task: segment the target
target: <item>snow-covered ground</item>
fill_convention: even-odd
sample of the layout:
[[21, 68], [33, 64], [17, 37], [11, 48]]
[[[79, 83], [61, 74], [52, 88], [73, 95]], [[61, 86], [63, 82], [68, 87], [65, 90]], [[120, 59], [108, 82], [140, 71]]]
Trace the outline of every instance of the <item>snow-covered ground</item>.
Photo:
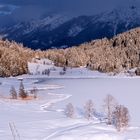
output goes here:
[[[89, 70], [88, 69], [84, 67], [78, 68], [66, 68], [66, 70], [65, 74], [60, 74], [62, 71], [62, 73], [64, 72], [62, 67], [58, 67], [54, 66], [54, 65], [51, 61], [46, 59], [41, 59], [43, 60], [35, 60], [36, 62], [35, 64], [34, 62], [28, 63], [29, 71], [31, 75], [30, 76], [31, 78], [38, 78], [38, 77], [42, 78], [46, 77], [47, 78], [88, 78], [105, 77], [109, 75], [102, 73], [101, 73], [97, 71], [93, 71]], [[46, 73], [46, 75], [42, 75], [42, 73], [46, 70], [48, 70], [49, 68], [50, 72], [49, 77]], [[24, 78], [29, 76], [30, 75], [24, 75]]]
[[[37, 75], [36, 70], [36, 64], [32, 63], [29, 71], [36, 75], [25, 75], [13, 78], [0, 78], [0, 140], [66, 140], [140, 140], [140, 126], [139, 95], [140, 87], [139, 85], [140, 81], [140, 77], [131, 78], [123, 75], [114, 77], [104, 74], [97, 72], [93, 72], [83, 68], [68, 69], [65, 75], [58, 74], [62, 71], [62, 68], [57, 68], [52, 65], [48, 66], [53, 69], [52, 70], [49, 76], [41, 74]], [[84, 118], [83, 111], [83, 107], [85, 103], [88, 99], [92, 99], [95, 105], [97, 113], [103, 112], [103, 100], [107, 94], [111, 94], [117, 99], [119, 103], [124, 105], [129, 108], [130, 113], [131, 117], [130, 127], [123, 132], [117, 132], [113, 126], [107, 126], [103, 121], [99, 121], [98, 116], [93, 120], [89, 121]], [[38, 98], [34, 100], [26, 101], [16, 100], [12, 100], [8, 99], [10, 87], [14, 86], [18, 92], [20, 81], [22, 78], [26, 90], [30, 90], [34, 87], [37, 87], [39, 89], [38, 94]], [[74, 118], [70, 119], [66, 117], [64, 112], [66, 105], [70, 102], [76, 107], [76, 112]], [[15, 135], [15, 139], [13, 137], [11, 132], [10, 127], [12, 128]], [[40, 63], [38, 67], [37, 65], [37, 70], [43, 69]]]
[[[31, 75], [30, 74], [30, 78], [45, 78], [43, 77], [50, 78], [67, 78], [65, 79], [70, 78], [76, 79], [79, 78], [111, 78], [140, 78], [134, 75], [136, 74], [134, 73], [135, 69], [130, 70], [129, 72], [125, 72], [125, 71], [116, 75], [114, 74], [116, 73], [108, 73], [108, 74], [90, 70], [83, 66], [84, 67], [74, 68], [69, 68], [71, 67], [66, 68], [66, 70], [64, 74], [59, 74], [64, 72], [63, 69], [63, 67], [56, 67], [53, 62], [47, 59], [42, 59], [40, 60], [36, 59], [32, 61], [34, 62], [29, 62], [28, 65], [29, 71]], [[49, 75], [42, 75], [43, 72], [49, 69], [50, 71]], [[29, 77], [29, 75], [24, 75], [23, 78]]]

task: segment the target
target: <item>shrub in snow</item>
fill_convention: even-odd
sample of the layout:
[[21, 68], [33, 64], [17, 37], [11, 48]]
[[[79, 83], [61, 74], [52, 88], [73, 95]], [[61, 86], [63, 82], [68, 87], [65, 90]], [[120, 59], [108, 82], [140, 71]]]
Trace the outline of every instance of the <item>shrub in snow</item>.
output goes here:
[[62, 71], [58, 74], [63, 75], [67, 74], [66, 73], [65, 71]]
[[63, 69], [64, 72], [68, 71], [67, 70], [66, 66], [64, 66]]
[[10, 90], [10, 94], [12, 99], [17, 99], [17, 93], [13, 85]]
[[19, 97], [21, 97], [23, 99], [28, 97], [28, 93], [24, 90], [24, 86], [22, 82], [23, 81], [21, 81], [19, 89]]
[[117, 103], [115, 99], [112, 95], [107, 95], [104, 101], [105, 105], [104, 103], [104, 108], [107, 118], [107, 124], [110, 125], [112, 124], [113, 113], [115, 108], [117, 105]]
[[49, 77], [50, 73], [50, 69], [46, 69], [41, 73], [44, 75], [48, 75]]
[[128, 108], [126, 108], [126, 107], [122, 105], [118, 105], [115, 109], [114, 113], [113, 114], [114, 120], [114, 124], [117, 130], [120, 131], [125, 128], [128, 127], [129, 122], [130, 118]]
[[94, 113], [94, 105], [92, 101], [93, 100], [88, 100], [85, 105], [84, 107], [85, 111], [85, 118], [89, 119], [87, 120], [93, 119]]
[[66, 105], [65, 113], [67, 117], [72, 118], [74, 117], [74, 112], [75, 114], [74, 107], [71, 103], [70, 103]]

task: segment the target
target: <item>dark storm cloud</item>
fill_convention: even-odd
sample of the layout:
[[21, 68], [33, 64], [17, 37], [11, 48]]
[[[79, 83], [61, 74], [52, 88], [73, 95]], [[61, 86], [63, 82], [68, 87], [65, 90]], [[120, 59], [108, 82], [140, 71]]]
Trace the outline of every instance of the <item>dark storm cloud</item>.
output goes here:
[[44, 0], [0, 0], [1, 5], [2, 4], [6, 4], [17, 5], [21, 5], [19, 6], [24, 5], [29, 5], [38, 4], [42, 4], [43, 1], [46, 1]]
[[[43, 15], [45, 15], [49, 13], [51, 13], [64, 14], [62, 13], [73, 15], [71, 16], [84, 15], [92, 15], [97, 13], [102, 12], [106, 10], [111, 10], [119, 5], [126, 5], [132, 2], [136, 2], [137, 1], [139, 5], [140, 4], [139, 0], [4, 0], [0, 0], [0, 5], [1, 5], [5, 6], [5, 7], [1, 8], [0, 11], [11, 12], [11, 18], [7, 17], [10, 19], [12, 18], [14, 21], [36, 19]], [[10, 7], [19, 7], [17, 8], [9, 9], [9, 7], [6, 7], [8, 5], [10, 5]]]
[[0, 6], [0, 11], [3, 12], [1, 11], [6, 12], [10, 12], [11, 10], [11, 8], [7, 6]]
[[73, 12], [73, 11], [77, 12], [81, 12], [83, 10], [86, 12], [90, 12], [96, 10], [101, 10], [106, 8], [107, 7], [111, 7], [111, 8], [115, 5], [117, 0], [0, 0], [0, 4], [7, 4], [21, 6], [21, 7], [28, 6], [36, 7], [37, 6], [44, 9], [49, 9], [50, 11], [67, 12], [67, 11], [69, 12]]
[[11, 14], [13, 11], [14, 10], [18, 7], [17, 6], [11, 5], [0, 5], [0, 14]]
[[78, 14], [83, 13], [88, 14], [96, 12], [114, 8], [116, 5], [121, 4], [121, 5], [126, 4], [130, 2], [136, 1], [140, 1], [138, 0], [0, 0], [0, 4], [7, 5], [13, 5], [20, 6], [20, 7], [25, 9], [26, 6], [31, 8], [31, 10], [35, 10], [37, 7], [37, 10], [45, 9], [46, 11], [63, 12], [80, 13]]

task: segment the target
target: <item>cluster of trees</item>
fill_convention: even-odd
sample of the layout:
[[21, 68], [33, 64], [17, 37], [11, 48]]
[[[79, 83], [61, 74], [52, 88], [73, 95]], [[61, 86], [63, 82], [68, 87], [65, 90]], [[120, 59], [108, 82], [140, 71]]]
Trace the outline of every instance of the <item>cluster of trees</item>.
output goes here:
[[[120, 105], [116, 102], [115, 98], [111, 95], [107, 95], [104, 101], [104, 114], [105, 114], [103, 118], [104, 118], [103, 120], [105, 121], [107, 125], [114, 125], [117, 130], [120, 131], [128, 127], [129, 125], [130, 117], [128, 108], [122, 105]], [[90, 120], [94, 120], [95, 114], [96, 114], [96, 110], [94, 104], [92, 100], [89, 100], [85, 103], [84, 108], [84, 115], [86, 119]], [[74, 106], [70, 103], [66, 106], [65, 112], [66, 116], [70, 118], [74, 118], [75, 116], [75, 110], [76, 110]], [[101, 120], [103, 119], [99, 117], [100, 121]]]
[[[29, 93], [25, 90], [22, 80], [19, 87], [19, 92], [17, 92], [14, 86], [11, 87], [10, 92], [11, 99], [19, 99], [17, 98], [25, 99], [29, 97]], [[31, 96], [32, 94], [34, 98], [37, 98], [37, 89], [34, 87], [30, 92]]]
[[27, 65], [28, 61], [30, 61], [34, 56], [34, 51], [33, 51], [30, 49], [25, 48], [22, 44], [18, 44], [13, 41], [14, 42], [9, 42], [7, 39], [6, 41], [0, 40], [0, 77], [4, 77], [15, 76], [28, 73], [28, 63]]

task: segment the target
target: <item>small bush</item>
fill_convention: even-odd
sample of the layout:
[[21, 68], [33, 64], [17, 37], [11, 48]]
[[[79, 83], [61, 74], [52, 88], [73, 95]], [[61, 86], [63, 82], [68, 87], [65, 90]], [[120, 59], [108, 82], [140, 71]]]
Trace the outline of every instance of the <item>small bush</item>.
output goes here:
[[66, 116], [70, 118], [73, 118], [74, 116], [74, 111], [75, 113], [74, 108], [74, 106], [70, 103], [68, 104], [67, 105], [65, 111]]

